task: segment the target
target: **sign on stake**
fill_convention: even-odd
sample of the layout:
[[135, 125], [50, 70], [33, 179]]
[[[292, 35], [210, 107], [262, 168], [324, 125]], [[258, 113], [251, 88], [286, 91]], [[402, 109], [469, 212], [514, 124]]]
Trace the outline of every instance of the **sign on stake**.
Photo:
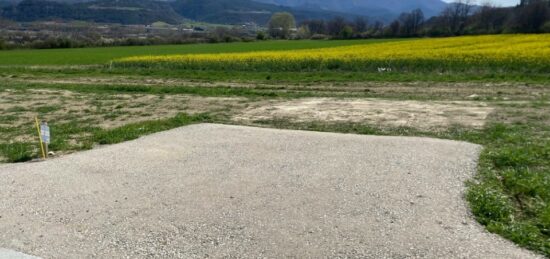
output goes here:
[[37, 131], [39, 138], [41, 152], [42, 154], [42, 158], [45, 159], [47, 158], [47, 153], [48, 145], [50, 142], [50, 130], [48, 125], [47, 122], [45, 122], [39, 123], [38, 117], [35, 117], [35, 120]]

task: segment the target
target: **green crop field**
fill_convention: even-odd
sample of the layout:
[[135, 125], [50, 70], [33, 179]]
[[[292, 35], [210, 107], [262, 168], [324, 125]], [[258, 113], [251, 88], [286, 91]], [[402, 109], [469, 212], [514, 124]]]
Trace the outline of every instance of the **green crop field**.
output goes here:
[[548, 45], [550, 34], [539, 35], [497, 35], [432, 39], [413, 39], [405, 41], [389, 42], [379, 42], [373, 41], [363, 42], [350, 46], [341, 46], [319, 49], [272, 50], [234, 53], [217, 53], [162, 55], [138, 55], [114, 60], [114, 66], [129, 67], [163, 68], [177, 70], [194, 70], [269, 71], [325, 71], [330, 70], [372, 72], [380, 69], [384, 72], [395, 72], [399, 73], [420, 71], [429, 73], [446, 71], [459, 72], [473, 70], [482, 71], [491, 70], [495, 72], [550, 73], [550, 49]]
[[[467, 198], [474, 216], [489, 230], [543, 255], [550, 256], [550, 83], [548, 35], [510, 35], [441, 39], [322, 41], [270, 41], [249, 43], [203, 44], [172, 46], [113, 47], [105, 48], [0, 51], [0, 162], [26, 162], [39, 156], [33, 124], [35, 115], [51, 123], [53, 138], [51, 150], [61, 155], [93, 148], [97, 145], [117, 143], [155, 132], [193, 123], [208, 122], [291, 129], [402, 136], [424, 136], [472, 142], [483, 146], [477, 175], [468, 185]], [[310, 103], [334, 102], [339, 105], [313, 107], [311, 113], [273, 115], [274, 107], [287, 105], [298, 110]], [[306, 115], [320, 111], [331, 112], [335, 110], [351, 117], [359, 112], [359, 119], [319, 120]], [[368, 103], [369, 110], [352, 110], [348, 102]], [[246, 117], [251, 110], [262, 112], [258, 117]]]
[[0, 65], [83, 65], [106, 64], [114, 59], [132, 56], [151, 55], [186, 54], [195, 53], [214, 53], [237, 52], [259, 51], [266, 50], [292, 50], [341, 46], [345, 46], [368, 43], [383, 42], [389, 40], [367, 40], [346, 41], [336, 40], [330, 41], [272, 41], [241, 43], [200, 44], [178, 45], [150, 46], [113, 47], [97, 48], [67, 49], [25, 50], [0, 51]]

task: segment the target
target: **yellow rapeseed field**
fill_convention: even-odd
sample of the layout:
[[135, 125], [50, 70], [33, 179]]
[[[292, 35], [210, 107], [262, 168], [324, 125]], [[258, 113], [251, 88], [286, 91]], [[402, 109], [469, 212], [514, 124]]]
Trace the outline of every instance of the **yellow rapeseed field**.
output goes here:
[[550, 65], [550, 34], [538, 35], [505, 35], [469, 36], [446, 38], [420, 39], [339, 47], [290, 51], [267, 51], [236, 53], [176, 55], [156, 56], [141, 56], [124, 58], [114, 61], [114, 65], [129, 66], [161, 66], [204, 69], [273, 70], [337, 69], [354, 69], [358, 70], [381, 67], [394, 68], [420, 68], [459, 67], [475, 65], [508, 69], [530, 67], [547, 69]]

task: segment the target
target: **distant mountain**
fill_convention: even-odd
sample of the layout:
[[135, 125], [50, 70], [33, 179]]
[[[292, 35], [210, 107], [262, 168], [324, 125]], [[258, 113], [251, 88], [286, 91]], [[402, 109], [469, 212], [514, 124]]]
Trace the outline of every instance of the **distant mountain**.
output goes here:
[[265, 25], [273, 13], [284, 11], [293, 13], [298, 21], [309, 19], [329, 19], [336, 16], [342, 16], [348, 19], [352, 19], [358, 16], [368, 17], [372, 20], [388, 22], [397, 17], [401, 12], [410, 11], [420, 7], [428, 17], [438, 14], [448, 5], [440, 0], [0, 0], [0, 17], [26, 22], [30, 21], [59, 19], [64, 20], [80, 20], [107, 23], [138, 24], [149, 24], [158, 21], [174, 24], [179, 23], [186, 19], [212, 23], [229, 24], [240, 24], [250, 22]]
[[255, 22], [259, 24], [265, 24], [271, 15], [275, 12], [291, 10], [289, 7], [282, 7], [270, 4], [255, 2], [248, 0], [177, 0], [171, 3], [174, 10], [181, 15], [187, 18], [194, 20], [220, 24], [231, 23]]
[[4, 8], [2, 16], [18, 21], [28, 22], [29, 21], [50, 20], [55, 19], [91, 21], [105, 23], [140, 24], [149, 24], [158, 21], [163, 21], [169, 23], [177, 23], [181, 21], [182, 17], [173, 11], [169, 3], [150, 0], [118, 0], [114, 1], [110, 0], [100, 0], [91, 2], [73, 3], [59, 2], [39, 0], [24, 0], [15, 6]]
[[418, 8], [422, 9], [426, 16], [431, 16], [438, 15], [447, 5], [446, 3], [440, 0], [253, 0], [255, 1], [265, 3], [304, 9], [317, 9], [356, 14], [367, 16], [375, 17], [391, 15], [396, 16], [403, 12], [406, 12]]
[[0, 16], [19, 21], [33, 21], [59, 19], [66, 20], [79, 20], [108, 23], [137, 24], [148, 24], [159, 21], [175, 24], [187, 19], [211, 23], [230, 24], [240, 24], [250, 22], [265, 25], [273, 13], [285, 11], [293, 13], [298, 21], [309, 19], [329, 19], [335, 16], [342, 16], [353, 18], [362, 15], [345, 13], [317, 8], [307, 8], [283, 6], [249, 0], [173, 0], [169, 1], [149, 0], [22, 0], [0, 0], [1, 1], [19, 1], [1, 9]]
[[[293, 13], [297, 20], [300, 21], [307, 19], [329, 19], [336, 16], [351, 16], [347, 13], [334, 12], [325, 10], [309, 10], [298, 8], [294, 8], [256, 2], [249, 0], [177, 0], [171, 4], [175, 11], [184, 17], [194, 20], [203, 21], [213, 23], [230, 24], [250, 22], [254, 22], [264, 26], [275, 12], [288, 12]], [[359, 15], [350, 15], [354, 17]]]
[[[13, 5], [18, 3], [20, 1], [16, 0], [0, 0], [0, 8], [1, 8]], [[1, 9], [0, 12], [1, 14]]]

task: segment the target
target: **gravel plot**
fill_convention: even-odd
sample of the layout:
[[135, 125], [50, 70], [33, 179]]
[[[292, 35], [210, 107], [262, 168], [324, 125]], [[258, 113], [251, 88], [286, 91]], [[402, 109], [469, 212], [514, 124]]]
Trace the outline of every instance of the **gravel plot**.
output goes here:
[[265, 129], [208, 124], [200, 124], [176, 129], [121, 144], [101, 148], [39, 163], [0, 165], [0, 247], [46, 258], [138, 258], [149, 257], [166, 258], [215, 257], [322, 258], [326, 257], [381, 258], [428, 257], [433, 258], [528, 258], [534, 255], [486, 231], [473, 220], [463, 198], [466, 180], [474, 174], [480, 147], [468, 143], [422, 138], [382, 137]]

